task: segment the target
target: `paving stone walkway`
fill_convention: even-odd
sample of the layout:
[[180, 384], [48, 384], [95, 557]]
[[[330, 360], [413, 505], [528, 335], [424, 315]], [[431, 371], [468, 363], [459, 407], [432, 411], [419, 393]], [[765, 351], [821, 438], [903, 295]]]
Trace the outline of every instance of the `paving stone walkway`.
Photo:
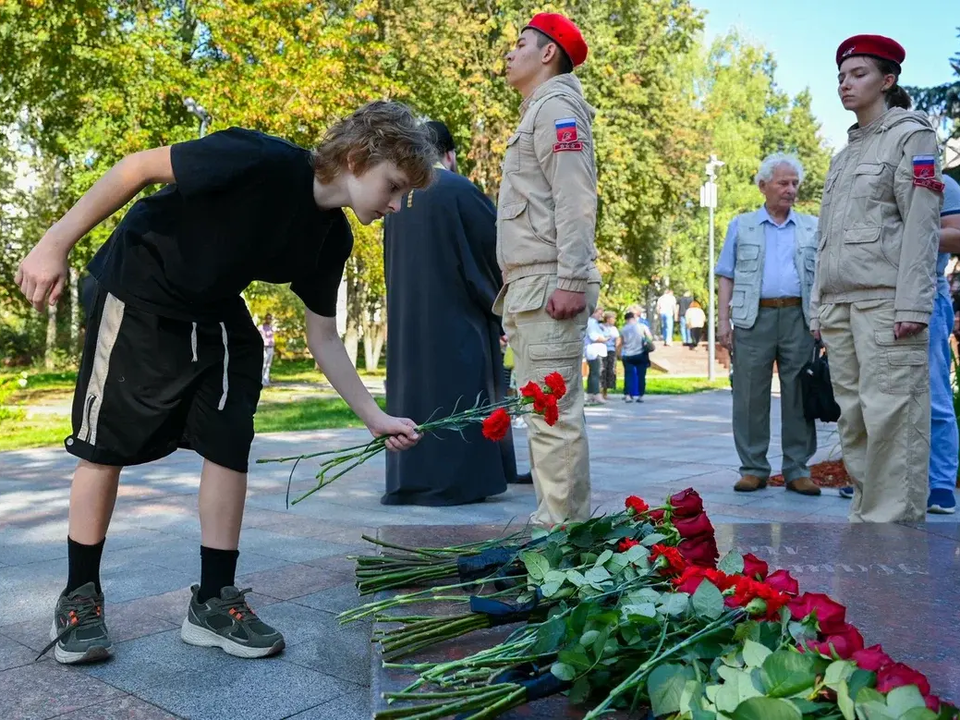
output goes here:
[[[524, 522], [535, 502], [531, 486], [511, 486], [507, 492], [482, 504], [455, 508], [384, 507], [379, 504], [384, 472], [382, 460], [374, 460], [300, 504], [284, 509], [288, 465], [253, 465], [240, 555], [238, 585], [255, 588], [249, 599], [262, 617], [284, 631], [288, 649], [278, 657], [261, 661], [237, 660], [217, 650], [188, 647], [178, 638], [191, 583], [198, 581], [200, 528], [196, 513], [199, 457], [181, 451], [163, 461], [125, 471], [103, 561], [107, 616], [117, 656], [102, 665], [67, 668], [47, 657], [36, 663], [33, 658], [47, 642], [52, 604], [65, 579], [69, 482], [74, 463], [60, 448], [0, 453], [0, 717], [27, 720], [57, 717], [69, 720], [191, 718], [195, 720], [243, 719], [356, 720], [369, 717], [369, 625], [338, 627], [336, 613], [357, 603], [349, 554], [365, 551], [360, 535], [386, 525], [444, 525]], [[595, 503], [601, 511], [620, 509], [627, 493], [658, 499], [691, 485], [700, 491], [714, 523], [769, 522], [845, 522], [846, 502], [829, 489], [821, 498], [802, 497], [774, 487], [748, 496], [732, 493], [738, 463], [730, 428], [731, 399], [728, 390], [680, 397], [652, 396], [642, 405], [611, 404], [587, 409]], [[254, 443], [253, 458], [272, 457], [353, 444], [366, 439], [365, 430], [342, 430], [261, 435]], [[836, 453], [836, 433], [822, 427], [817, 461]], [[293, 492], [310, 488], [313, 469], [304, 462], [297, 471]], [[527, 465], [523, 430], [516, 432], [521, 469]], [[770, 460], [779, 471], [779, 436], [773, 432]], [[775, 427], [780, 425], [776, 398], [772, 414]], [[960, 518], [940, 517], [934, 522], [956, 522]]]

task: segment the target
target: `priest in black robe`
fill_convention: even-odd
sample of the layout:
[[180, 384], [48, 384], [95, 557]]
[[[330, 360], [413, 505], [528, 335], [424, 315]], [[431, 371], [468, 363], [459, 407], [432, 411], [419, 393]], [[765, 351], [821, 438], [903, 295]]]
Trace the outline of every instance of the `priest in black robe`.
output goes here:
[[[430, 122], [441, 158], [435, 182], [425, 189], [410, 192], [399, 211], [385, 218], [385, 268], [388, 322], [386, 395], [388, 413], [421, 422], [472, 406], [479, 394], [482, 403], [502, 399], [505, 393], [500, 320], [491, 310], [503, 282], [496, 258], [496, 217], [494, 205], [472, 182], [456, 173], [456, 151], [450, 131], [441, 123]], [[505, 491], [508, 482], [517, 481], [512, 432], [500, 443], [483, 438], [479, 424], [458, 433], [446, 432], [425, 439], [411, 451], [387, 454], [385, 505], [449, 506], [477, 502]]]

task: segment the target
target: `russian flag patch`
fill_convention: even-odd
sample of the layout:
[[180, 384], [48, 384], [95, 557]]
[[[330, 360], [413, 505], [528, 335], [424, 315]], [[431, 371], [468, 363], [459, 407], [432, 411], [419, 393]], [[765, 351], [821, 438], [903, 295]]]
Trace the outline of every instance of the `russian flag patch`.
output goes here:
[[913, 157], [913, 183], [915, 186], [928, 188], [937, 192], [942, 192], [944, 188], [943, 183], [936, 180], [936, 176], [935, 157], [931, 155], [918, 155]]
[[578, 151], [582, 150], [582, 144], [578, 139], [577, 119], [575, 117], [555, 119], [555, 125], [557, 141], [553, 149], [554, 153], [565, 151]]

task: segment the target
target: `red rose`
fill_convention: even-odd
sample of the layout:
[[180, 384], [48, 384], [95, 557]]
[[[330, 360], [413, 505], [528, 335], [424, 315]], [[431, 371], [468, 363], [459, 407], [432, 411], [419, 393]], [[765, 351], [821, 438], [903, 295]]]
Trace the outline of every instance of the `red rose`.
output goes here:
[[938, 696], [932, 695], [925, 695], [925, 703], [928, 709], [934, 712], [939, 714], [941, 702]]
[[847, 660], [851, 659], [855, 653], [864, 650], [864, 641], [860, 632], [853, 625], [847, 624], [841, 632], [832, 633], [821, 642], [811, 640], [806, 643], [809, 648], [829, 658], [833, 658], [832, 648], [840, 659]]
[[688, 565], [682, 573], [680, 577], [674, 579], [673, 582], [676, 587], [678, 592], [682, 592], [693, 595], [703, 580], [706, 579], [706, 569], [698, 566]]
[[649, 519], [655, 524], [659, 525], [663, 523], [665, 514], [665, 511], [661, 509], [651, 510], [648, 514]]
[[872, 672], [877, 672], [883, 667], [887, 665], [893, 664], [893, 660], [882, 649], [882, 645], [876, 645], [858, 651], [853, 654], [852, 658], [860, 669], [866, 670]]
[[632, 495], [625, 499], [625, 506], [628, 510], [632, 510], [634, 515], [644, 513], [650, 508], [645, 501], [637, 496]]
[[673, 524], [681, 537], [686, 539], [704, 536], [709, 537], [714, 537], [714, 529], [709, 519], [705, 513], [692, 517], [678, 518], [674, 517]]
[[626, 539], [621, 540], [617, 547], [619, 552], [625, 552], [631, 548], [640, 544], [638, 541], [628, 538], [624, 538]]
[[845, 614], [846, 608], [833, 600], [826, 595], [817, 593], [806, 593], [791, 601], [789, 605], [792, 618], [796, 620], [803, 620], [815, 611], [821, 634], [828, 635], [837, 631], [842, 631], [845, 626]]
[[666, 546], [661, 544], [655, 544], [651, 549], [650, 560], [654, 561], [661, 557], [665, 558], [668, 564], [660, 569], [661, 574], [666, 575], [678, 575], [684, 571], [686, 564], [678, 548]]
[[543, 413], [544, 421], [550, 426], [554, 426], [559, 419], [559, 415], [556, 396], [552, 395], [548, 395], [546, 398], [546, 404]]
[[505, 438], [510, 427], [511, 422], [510, 417], [504, 408], [497, 408], [491, 415], [484, 419], [482, 426], [482, 433], [485, 438], [492, 441], [499, 441]]
[[781, 592], [795, 596], [799, 593], [799, 584], [797, 580], [791, 576], [788, 571], [780, 569], [767, 576], [765, 580], [766, 584]]
[[877, 673], [877, 681], [876, 690], [884, 695], [898, 687], [912, 685], [916, 685], [923, 696], [930, 695], [930, 684], [924, 675], [901, 663], [895, 663], [881, 668]]
[[564, 379], [559, 372], [552, 372], [545, 377], [544, 382], [553, 394], [558, 400], [564, 396], [567, 391]]
[[751, 578], [759, 580], [764, 580], [767, 576], [769, 568], [767, 563], [761, 560], [751, 553], [749, 553], [743, 556], [744, 566], [743, 574]]
[[679, 550], [686, 561], [691, 564], [704, 566], [705, 567], [715, 568], [719, 553], [714, 537], [710, 534], [683, 540], [679, 545]]
[[702, 499], [696, 491], [689, 488], [674, 495], [668, 500], [673, 509], [673, 515], [676, 517], [693, 517], [703, 513], [703, 506]]

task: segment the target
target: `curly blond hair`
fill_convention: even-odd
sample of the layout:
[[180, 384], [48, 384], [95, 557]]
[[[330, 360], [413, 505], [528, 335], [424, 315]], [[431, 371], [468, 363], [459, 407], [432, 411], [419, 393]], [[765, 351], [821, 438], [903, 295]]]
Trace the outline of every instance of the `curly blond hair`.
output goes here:
[[392, 162], [407, 176], [414, 188], [424, 188], [432, 181], [434, 164], [439, 159], [429, 127], [417, 120], [410, 108], [401, 103], [393, 101], [375, 101], [367, 104], [331, 127], [312, 154], [313, 171], [321, 183], [331, 183], [352, 161], [354, 174], [359, 176], [380, 162]]

